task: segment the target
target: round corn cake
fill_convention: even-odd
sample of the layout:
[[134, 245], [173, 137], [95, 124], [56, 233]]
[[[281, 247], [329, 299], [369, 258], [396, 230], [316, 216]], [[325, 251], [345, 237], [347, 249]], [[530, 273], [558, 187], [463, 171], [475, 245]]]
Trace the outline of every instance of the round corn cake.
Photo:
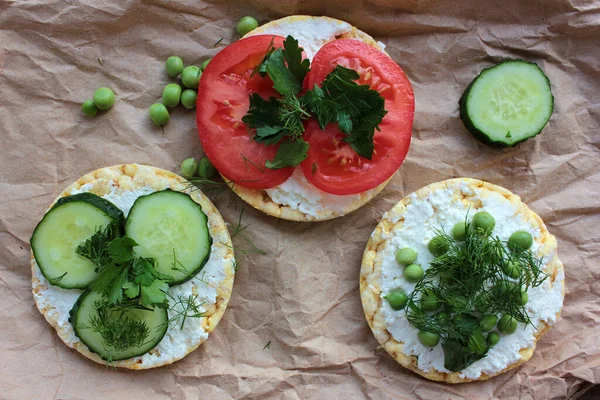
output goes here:
[[[420, 189], [404, 198], [383, 216], [369, 240], [363, 256], [360, 277], [360, 290], [363, 309], [368, 323], [380, 344], [399, 364], [431, 380], [457, 383], [488, 379], [521, 365], [532, 357], [538, 340], [560, 317], [564, 295], [564, 273], [563, 266], [557, 255], [557, 243], [555, 237], [550, 234], [540, 217], [527, 207], [518, 196], [501, 187], [475, 179], [457, 178], [431, 184]], [[525, 229], [532, 233], [534, 243], [531, 249], [534, 256], [543, 260], [542, 270], [549, 276], [539, 287], [528, 289], [529, 301], [526, 306], [534, 327], [520, 323], [516, 332], [511, 335], [503, 335], [499, 343], [491, 348], [486, 356], [458, 372], [452, 372], [444, 369], [444, 354], [440, 343], [431, 348], [421, 345], [416, 338], [418, 330], [409, 323], [404, 310], [394, 311], [383, 297], [394, 286], [404, 284], [401, 269], [393, 256], [399, 248], [410, 247], [417, 251], [418, 257], [416, 263], [427, 269], [429, 259], [433, 257], [427, 249], [427, 245], [440, 227], [447, 231], [457, 223], [463, 221], [467, 213], [471, 215], [481, 210], [489, 211], [497, 220], [493, 235], [507, 241], [509, 233], [519, 229]]]
[[[138, 196], [169, 188], [189, 194], [192, 199], [201, 206], [208, 219], [209, 232], [213, 240], [209, 260], [205, 266], [195, 277], [184, 283], [170, 287], [169, 292], [175, 296], [183, 296], [196, 295], [204, 316], [200, 318], [187, 318], [183, 330], [178, 326], [170, 326], [165, 335], [155, 348], [143, 355], [124, 360], [111, 362], [111, 366], [133, 369], [147, 369], [169, 364], [182, 358], [200, 346], [208, 337], [220, 320], [226, 308], [231, 295], [234, 277], [234, 255], [231, 241], [225, 222], [211, 201], [199, 190], [183, 178], [166, 170], [148, 166], [133, 164], [126, 164], [102, 168], [83, 176], [67, 187], [55, 200], [50, 207], [61, 197], [84, 192], [90, 192], [103, 197], [119, 206], [126, 216], [133, 202]], [[32, 290], [37, 307], [57, 333], [64, 343], [95, 362], [106, 364], [99, 355], [93, 352], [76, 336], [72, 326], [68, 319], [70, 310], [82, 291], [75, 289], [64, 289], [50, 284], [42, 274], [32, 253], [31, 259], [32, 271]], [[169, 319], [173, 316], [173, 311], [169, 309]]]
[[[393, 176], [381, 184], [374, 188], [359, 194], [343, 196], [337, 196], [323, 192], [314, 187], [308, 188], [308, 183], [298, 168], [292, 177], [298, 181], [315, 196], [321, 196], [323, 207], [315, 212], [306, 212], [301, 205], [305, 198], [297, 199], [298, 205], [290, 205], [282, 204], [271, 198], [278, 188], [263, 190], [247, 188], [230, 182], [224, 177], [234, 192], [246, 202], [255, 208], [269, 215], [288, 220], [301, 222], [329, 220], [343, 216], [361, 207], [371, 200], [385, 188]], [[291, 35], [299, 41], [299, 45], [303, 47], [308, 58], [312, 60], [318, 49], [327, 43], [337, 39], [346, 38], [358, 39], [382, 51], [385, 46], [357, 28], [343, 21], [334, 18], [297, 15], [283, 18], [269, 22], [248, 33], [245, 37], [266, 34], [271, 34], [283, 36]], [[327, 207], [327, 202], [338, 205], [330, 208]]]

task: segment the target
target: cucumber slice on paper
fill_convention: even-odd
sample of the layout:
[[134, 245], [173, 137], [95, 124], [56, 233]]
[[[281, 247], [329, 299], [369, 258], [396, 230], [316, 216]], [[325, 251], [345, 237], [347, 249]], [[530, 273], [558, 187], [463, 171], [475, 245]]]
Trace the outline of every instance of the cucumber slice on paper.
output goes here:
[[97, 231], [104, 228], [111, 223], [115, 223], [119, 226], [123, 224], [124, 218], [123, 212], [110, 202], [92, 193], [82, 193], [59, 199], [55, 205], [49, 210], [34, 230], [31, 240], [32, 250], [37, 263], [42, 273], [51, 284], [68, 289], [84, 289], [94, 280], [97, 275], [96, 267], [94, 263], [76, 253], [77, 247], [88, 239]]
[[[74, 328], [74, 332], [91, 351], [100, 355], [104, 360], [115, 361], [122, 360], [145, 354], [157, 345], [163, 338], [168, 328], [168, 314], [167, 309], [156, 307], [152, 310], [140, 309], [128, 309], [124, 311], [105, 311], [103, 324], [94, 323], [94, 319], [98, 320], [100, 316], [98, 309], [102, 306], [102, 295], [89, 289], [80, 296], [70, 312], [70, 321]], [[117, 350], [108, 345], [97, 325], [101, 325], [106, 330], [105, 335], [112, 335], [114, 340], [118, 341], [121, 346], [126, 346], [132, 331], [118, 331], [108, 329], [118, 319], [121, 324], [125, 321], [141, 323], [145, 323], [147, 330], [147, 336], [141, 345], [131, 345]]]
[[470, 84], [460, 99], [460, 116], [465, 126], [476, 138], [489, 145], [496, 147], [510, 147], [536, 136], [543, 130], [553, 111], [554, 102], [549, 79], [535, 63], [531, 63], [520, 60], [508, 60], [490, 68], [483, 70]]
[[136, 254], [142, 257], [156, 259], [158, 271], [171, 277], [170, 285], [180, 284], [190, 279], [200, 271], [208, 260], [212, 243], [212, 239], [209, 233], [207, 217], [200, 205], [193, 201], [189, 195], [167, 189], [162, 191], [139, 197], [135, 202], [131, 209], [125, 224], [125, 235], [136, 241], [139, 246], [135, 247]]

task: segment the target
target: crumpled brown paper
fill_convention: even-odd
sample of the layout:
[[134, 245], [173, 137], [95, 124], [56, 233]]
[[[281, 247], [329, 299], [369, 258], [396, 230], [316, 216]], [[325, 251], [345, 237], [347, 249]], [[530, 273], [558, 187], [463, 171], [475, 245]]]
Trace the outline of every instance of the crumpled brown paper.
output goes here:
[[[4, 1], [0, 1], [0, 342], [0, 398], [58, 398], [349, 399], [464, 399], [487, 398], [552, 399], [579, 397], [600, 380], [600, 233], [600, 51], [600, 2], [579, 0], [469, 1], [398, 0], [330, 1], [165, 1]], [[386, 43], [389, 54], [401, 65], [414, 85], [416, 106], [413, 140], [408, 157], [388, 188], [372, 202], [345, 218], [319, 223], [292, 223], [268, 217], [244, 205], [247, 236], [268, 254], [238, 253], [241, 262], [229, 308], [219, 326], [203, 346], [180, 362], [159, 369], [139, 372], [110, 370], [93, 363], [63, 345], [35, 307], [30, 284], [30, 235], [48, 205], [67, 184], [95, 168], [121, 163], [143, 163], [177, 171], [182, 159], [203, 154], [197, 137], [193, 111], [177, 108], [163, 131], [151, 124], [147, 111], [169, 81], [163, 63], [170, 54], [182, 56], [186, 64], [198, 64], [237, 38], [233, 28], [238, 18], [249, 13], [262, 21], [299, 13], [337, 17], [348, 21]], [[533, 358], [521, 368], [484, 382], [452, 386], [426, 381], [396, 364], [378, 345], [364, 319], [358, 291], [359, 264], [366, 241], [383, 213], [407, 194], [428, 183], [458, 176], [481, 178], [515, 191], [544, 219], [551, 233], [558, 237], [560, 257], [565, 265], [567, 290], [562, 320], [541, 340]], [[551, 79], [556, 111], [541, 135], [513, 149], [495, 150], [474, 140], [459, 121], [457, 99], [480, 70], [506, 57], [536, 61]], [[83, 117], [79, 106], [99, 86], [109, 86], [118, 94], [112, 110], [92, 118]], [[242, 206], [223, 193], [215, 200], [225, 219], [234, 227]], [[249, 248], [243, 241], [236, 242], [240, 249]]]

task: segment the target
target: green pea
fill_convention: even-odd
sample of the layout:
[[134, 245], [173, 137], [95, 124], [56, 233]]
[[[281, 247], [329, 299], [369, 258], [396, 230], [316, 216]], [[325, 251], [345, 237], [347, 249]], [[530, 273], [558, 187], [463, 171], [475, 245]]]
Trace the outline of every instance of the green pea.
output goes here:
[[420, 265], [416, 264], [411, 264], [404, 268], [404, 269], [403, 273], [404, 277], [408, 282], [415, 283], [419, 281], [423, 278], [424, 274], [424, 270], [423, 269]]
[[210, 58], [206, 60], [201, 64], [200, 68], [203, 73], [204, 71], [211, 60], [211, 58]]
[[508, 241], [508, 246], [512, 251], [517, 252], [521, 252], [530, 249], [533, 243], [533, 239], [532, 235], [528, 232], [520, 230], [513, 233], [510, 237]]
[[164, 104], [160, 103], [154, 103], [149, 109], [149, 113], [152, 120], [155, 125], [161, 125], [165, 124], [170, 121], [170, 116], [168, 111]]
[[178, 105], [180, 101], [182, 89], [181, 86], [175, 83], [171, 83], [166, 85], [163, 90], [162, 95], [162, 100], [164, 105], [168, 107], [174, 107]]
[[168, 75], [173, 78], [177, 77], [183, 70], [184, 69], [184, 65], [183, 61], [180, 57], [174, 56], [170, 56], [166, 61], [166, 70]]
[[427, 347], [432, 347], [436, 346], [439, 342], [440, 338], [440, 335], [438, 334], [425, 331], [419, 331], [417, 336], [420, 343]]
[[493, 329], [495, 326], [498, 320], [497, 316], [493, 315], [486, 315], [481, 318], [479, 322], [479, 326], [482, 331], [487, 332]]
[[500, 335], [496, 332], [492, 332], [488, 334], [487, 341], [489, 346], [493, 346], [497, 344], [498, 343], [500, 339]]
[[182, 92], [180, 100], [182, 105], [186, 108], [189, 109], [193, 109], [196, 107], [197, 97], [197, 91], [193, 89], [187, 89]]
[[518, 324], [518, 322], [515, 318], [508, 314], [504, 314], [500, 319], [498, 323], [498, 330], [502, 333], [507, 334], [511, 334], [515, 332], [517, 328]]
[[237, 24], [236, 29], [238, 33], [242, 36], [257, 28], [259, 25], [258, 21], [254, 18], [250, 16], [246, 16], [242, 18], [241, 18]]
[[106, 87], [102, 87], [95, 90], [93, 97], [93, 101], [96, 107], [100, 110], [108, 110], [114, 105], [115, 101], [115, 96], [114, 92], [110, 89]]
[[388, 302], [391, 308], [396, 311], [404, 309], [406, 305], [408, 298], [406, 293], [399, 289], [390, 292], [384, 297]]
[[460, 222], [456, 224], [455, 224], [452, 230], [452, 235], [455, 240], [460, 241], [464, 240], [464, 239], [466, 235], [466, 226], [465, 222]]
[[205, 158], [200, 159], [199, 163], [198, 172], [199, 177], [206, 179], [210, 179], [210, 178], [214, 177], [217, 172], [216, 168], [214, 166], [211, 162], [207, 157], [203, 157]]
[[417, 254], [413, 249], [409, 248], [402, 248], [397, 251], [395, 256], [398, 263], [402, 265], [409, 265], [413, 263], [416, 259], [417, 258]]
[[527, 291], [522, 288], [518, 296], [517, 297], [516, 302], [517, 304], [522, 306], [526, 304], [528, 301], [528, 295]]
[[197, 89], [200, 79], [202, 72], [199, 67], [195, 66], [187, 66], [181, 74], [181, 80], [184, 86], [193, 89]]
[[482, 230], [486, 233], [491, 233], [495, 226], [495, 220], [493, 216], [487, 212], [482, 211], [476, 213], [473, 218], [472, 222], [475, 227]]
[[449, 317], [448, 313], [446, 312], [441, 312], [436, 315], [436, 319], [440, 321], [447, 321]]
[[424, 293], [421, 298], [420, 302], [420, 306], [422, 310], [427, 311], [434, 311], [439, 308], [439, 304], [438, 299], [434, 294], [428, 293]]
[[92, 117], [96, 115], [98, 111], [98, 109], [94, 103], [93, 100], [89, 99], [83, 103], [81, 107], [82, 111], [85, 116]]
[[509, 261], [503, 265], [502, 268], [504, 273], [508, 276], [514, 279], [516, 279], [520, 277], [522, 270], [522, 266], [517, 262]]
[[181, 165], [181, 171], [182, 175], [186, 178], [191, 178], [196, 174], [198, 167], [198, 162], [194, 159], [196, 158], [189, 158], [185, 160], [184, 160]]
[[495, 288], [495, 292], [498, 297], [501, 297], [505, 295], [510, 292], [514, 291], [515, 284], [514, 283], [507, 280], [502, 280], [496, 284]]
[[444, 254], [449, 250], [449, 246], [448, 242], [445, 237], [441, 236], [436, 236], [430, 240], [428, 244], [428, 248], [431, 253], [435, 256], [440, 256]]

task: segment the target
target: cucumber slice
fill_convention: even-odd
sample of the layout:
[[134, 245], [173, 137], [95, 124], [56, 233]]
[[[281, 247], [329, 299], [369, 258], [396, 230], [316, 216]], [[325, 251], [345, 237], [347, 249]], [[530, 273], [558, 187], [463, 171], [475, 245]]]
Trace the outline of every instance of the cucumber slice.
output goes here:
[[[128, 346], [124, 349], [116, 349], [108, 344], [100, 331], [94, 327], [93, 319], [100, 318], [98, 310], [102, 303], [102, 295], [89, 289], [80, 296], [70, 312], [70, 321], [74, 328], [74, 332], [91, 351], [100, 355], [104, 360], [113, 361], [122, 360], [145, 354], [157, 345], [163, 338], [168, 328], [168, 313], [166, 309], [157, 307], [153, 310], [137, 309], [130, 309], [126, 311], [106, 311], [106, 321], [103, 326], [119, 326], [120, 330], [111, 330], [113, 338], [122, 346]], [[131, 334], [133, 330], [124, 324], [145, 322], [148, 336], [139, 340], [132, 340]], [[129, 341], [138, 342], [138, 345], [126, 345]]]
[[554, 102], [549, 79], [535, 63], [531, 63], [520, 60], [508, 60], [490, 68], [484, 69], [471, 83], [465, 91], [460, 100], [460, 116], [466, 128], [478, 139], [485, 143], [495, 147], [510, 147], [536, 136], [543, 130], [553, 111]]
[[170, 277], [170, 285], [180, 284], [190, 279], [200, 271], [208, 260], [212, 241], [208, 228], [207, 217], [200, 205], [193, 201], [189, 195], [167, 189], [162, 191], [139, 197], [132, 207], [125, 224], [125, 234], [140, 244], [134, 249], [137, 255], [147, 258], [154, 258], [157, 262], [158, 271]]
[[68, 289], [85, 289], [97, 276], [96, 265], [91, 261], [77, 254], [75, 249], [100, 229], [103, 229], [111, 223], [122, 224], [124, 220], [124, 215], [115, 205], [100, 197], [90, 193], [83, 193], [62, 198], [47, 212], [34, 231], [30, 242], [35, 259], [42, 273], [51, 284]]

